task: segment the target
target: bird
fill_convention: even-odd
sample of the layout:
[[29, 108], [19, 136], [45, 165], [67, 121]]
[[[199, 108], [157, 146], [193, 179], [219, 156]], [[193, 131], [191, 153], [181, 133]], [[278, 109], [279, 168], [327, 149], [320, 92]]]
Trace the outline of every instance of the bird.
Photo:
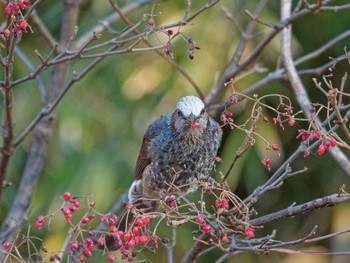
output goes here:
[[[141, 210], [142, 208], [143, 213], [156, 211], [159, 202], [167, 197], [174, 195], [184, 195], [196, 190], [198, 186], [198, 181], [209, 177], [209, 175], [214, 165], [215, 160], [222, 138], [222, 131], [219, 124], [209, 115], [202, 100], [195, 96], [186, 96], [179, 100], [174, 110], [164, 114], [159, 117], [149, 125], [145, 132], [134, 172], [133, 181], [128, 193], [129, 204], [132, 204], [133, 208]], [[130, 218], [126, 224], [130, 223]], [[125, 228], [126, 226], [119, 226]]]

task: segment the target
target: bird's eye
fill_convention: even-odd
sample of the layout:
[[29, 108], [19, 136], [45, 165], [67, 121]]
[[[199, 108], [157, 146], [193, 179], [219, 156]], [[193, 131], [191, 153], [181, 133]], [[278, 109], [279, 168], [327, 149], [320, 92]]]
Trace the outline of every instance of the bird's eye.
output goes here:
[[177, 110], [177, 115], [181, 117], [182, 116], [183, 116], [182, 112], [179, 110]]
[[202, 116], [205, 112], [205, 109], [203, 108], [200, 113]]

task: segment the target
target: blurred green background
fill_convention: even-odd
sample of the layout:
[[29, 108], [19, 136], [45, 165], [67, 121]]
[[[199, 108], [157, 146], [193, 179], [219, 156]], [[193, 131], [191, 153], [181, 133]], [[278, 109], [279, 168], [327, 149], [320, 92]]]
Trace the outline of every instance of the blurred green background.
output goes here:
[[[41, 179], [33, 199], [29, 223], [34, 224], [38, 214], [49, 214], [60, 207], [62, 194], [67, 191], [80, 196], [95, 195], [96, 207], [101, 213], [107, 213], [114, 203], [132, 182], [133, 171], [144, 131], [150, 122], [158, 116], [174, 107], [178, 99], [186, 95], [196, 95], [195, 91], [179, 72], [155, 53], [133, 53], [108, 57], [81, 81], [72, 87], [59, 106], [56, 126]], [[188, 46], [185, 41], [179, 39], [173, 44], [174, 60], [182, 66], [201, 88], [205, 94], [214, 83], [216, 74], [220, 76], [231, 58], [240, 38], [240, 31], [223, 15], [222, 6], [232, 11], [236, 20], [244, 27], [249, 21], [244, 9], [253, 12], [258, 1], [225, 0], [203, 13], [182, 30], [190, 35], [202, 48], [196, 52], [194, 61], [188, 60]], [[254, 206], [261, 215], [284, 208], [295, 202], [299, 203], [337, 192], [342, 184], [349, 184], [349, 178], [327, 153], [322, 156], [314, 154], [307, 158], [300, 157], [292, 166], [294, 170], [308, 166], [308, 172], [287, 180], [282, 188], [266, 195]], [[276, 239], [287, 241], [305, 236], [315, 225], [319, 225], [317, 236], [349, 227], [350, 205], [344, 204], [338, 207], [314, 212], [310, 214], [269, 224], [263, 229], [256, 231], [256, 236], [261, 237], [277, 229]], [[315, 49], [349, 28], [349, 10], [337, 13], [327, 12], [304, 18], [293, 25], [294, 39], [294, 56], [299, 57]], [[263, 183], [270, 175], [260, 161], [267, 155], [264, 143], [258, 142], [239, 162], [228, 180], [232, 190], [242, 199]], [[16, 87], [14, 91], [14, 104], [15, 128], [18, 135], [30, 122], [41, 108], [40, 95], [35, 80]], [[298, 129], [307, 127], [302, 124], [282, 130], [271, 125], [262, 125], [260, 133], [272, 143], [280, 143], [282, 155], [278, 159], [273, 154], [273, 171], [296, 149], [299, 141], [296, 137]], [[4, 192], [0, 221], [4, 218], [14, 198], [31, 145], [30, 135], [13, 154], [7, 179], [14, 184]], [[268, 255], [257, 255], [252, 253], [235, 256], [226, 262], [349, 262], [350, 256], [329, 257], [315, 256], [300, 256], [272, 253]], [[83, 0], [79, 21], [78, 39], [88, 29], [112, 11], [107, 1], [91, 1]], [[49, 250], [60, 250], [68, 229], [63, 216], [59, 214], [53, 220], [50, 231], [31, 229], [31, 235], [42, 238]], [[183, 17], [186, 1], [167, 1], [155, 6], [156, 25], [165, 25], [179, 20]], [[46, 0], [39, 7], [38, 12], [47, 27], [57, 37], [59, 32], [62, 1]], [[231, 160], [244, 137], [242, 132], [225, 129], [225, 137], [219, 155], [225, 162], [217, 170], [225, 173]], [[19, 46], [34, 63], [39, 65], [32, 49], [36, 49], [45, 57], [49, 52], [49, 48], [35, 32], [25, 34]], [[316, 247], [306, 246], [309, 250], [318, 251], [334, 250], [339, 251], [350, 250], [350, 235], [345, 235], [325, 241]], [[271, 70], [275, 69], [279, 58], [280, 40], [279, 36], [268, 45], [261, 58], [261, 65]], [[178, 228], [178, 243], [175, 249], [175, 262], [178, 262], [193, 242], [189, 231], [194, 227], [185, 225]], [[322, 56], [304, 64], [300, 68], [312, 68], [322, 65], [332, 57], [340, 56], [349, 42], [348, 38], [326, 51]], [[272, 93], [284, 94], [292, 98], [293, 94], [286, 82], [278, 81], [269, 84], [257, 92], [262, 95]], [[232, 108], [236, 124], [243, 123], [250, 115], [252, 104], [243, 102]], [[279, 1], [270, 1], [260, 19], [273, 23], [279, 21]], [[326, 99], [317, 91], [312, 82], [312, 76], [303, 76], [303, 80], [313, 102], [325, 103]], [[265, 74], [253, 74], [235, 84], [236, 90], [242, 90], [260, 79]], [[166, 249], [160, 245], [160, 252], [155, 255], [144, 253], [145, 258], [151, 262], [166, 262]], [[339, 85], [341, 78], [350, 65], [346, 62], [337, 65], [333, 80], [335, 85]], [[127, 16], [136, 23], [145, 14], [150, 14], [152, 9], [151, 4]], [[20, 60], [16, 59], [15, 64], [14, 79], [20, 78], [29, 72]], [[71, 69], [79, 72], [90, 61], [84, 60], [75, 60]], [[220, 256], [220, 252], [211, 252], [198, 262], [212, 262]], [[256, 37], [248, 46], [245, 55], [249, 54], [261, 37]], [[207, 1], [193, 1], [191, 11], [200, 7]], [[121, 22], [112, 25], [114, 30], [120, 31], [126, 26]], [[43, 81], [47, 84], [50, 74], [50, 69], [42, 74]], [[170, 230], [162, 227], [161, 237], [169, 237]], [[102, 40], [111, 37], [111, 33], [104, 31]], [[121, 7], [132, 1], [117, 1]], [[278, 106], [278, 101], [270, 100], [268, 104]], [[258, 25], [258, 30], [265, 30], [266, 26]], [[152, 43], [159, 41], [154, 37], [149, 37]], [[228, 90], [224, 100], [229, 97], [232, 90]], [[199, 197], [194, 194], [189, 197], [194, 200]], [[93, 262], [102, 262], [98, 256]], [[336, 1], [339, 5], [348, 1]], [[294, 103], [296, 112], [299, 107]], [[147, 27], [147, 22], [141, 28]]]

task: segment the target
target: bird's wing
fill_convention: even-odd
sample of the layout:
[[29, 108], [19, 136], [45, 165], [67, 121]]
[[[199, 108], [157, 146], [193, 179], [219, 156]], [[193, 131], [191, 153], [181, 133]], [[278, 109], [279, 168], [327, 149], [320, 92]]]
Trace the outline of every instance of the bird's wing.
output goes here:
[[151, 163], [152, 159], [149, 155], [148, 152], [149, 145], [151, 140], [162, 133], [166, 128], [166, 126], [169, 126], [169, 121], [171, 114], [170, 112], [161, 116], [152, 123], [150, 124], [145, 133], [140, 151], [136, 164], [134, 175], [134, 180], [138, 180], [142, 178], [142, 175], [146, 167]]
[[142, 175], [145, 168], [151, 163], [151, 159], [148, 155], [148, 147], [150, 140], [150, 138], [146, 138], [147, 133], [146, 133], [143, 139], [142, 145], [140, 151], [136, 164], [134, 175], [134, 180], [138, 180], [142, 178]]

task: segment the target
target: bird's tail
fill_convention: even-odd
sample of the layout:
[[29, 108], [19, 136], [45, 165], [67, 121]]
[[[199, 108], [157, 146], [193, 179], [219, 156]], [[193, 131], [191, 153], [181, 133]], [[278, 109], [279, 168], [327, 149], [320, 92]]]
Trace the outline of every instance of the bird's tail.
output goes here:
[[[139, 215], [154, 212], [157, 208], [159, 202], [155, 200], [151, 200], [145, 197], [143, 192], [141, 180], [136, 180], [132, 185], [129, 190], [128, 197], [129, 201], [127, 205], [127, 210], [117, 225], [117, 229], [125, 234], [130, 232], [131, 233], [134, 226], [138, 224], [137, 219], [140, 219]], [[100, 249], [115, 250], [119, 249], [123, 243], [123, 239], [119, 236], [118, 232], [113, 234], [105, 236], [105, 245], [100, 247]], [[147, 225], [143, 226], [144, 227], [149, 227]]]

